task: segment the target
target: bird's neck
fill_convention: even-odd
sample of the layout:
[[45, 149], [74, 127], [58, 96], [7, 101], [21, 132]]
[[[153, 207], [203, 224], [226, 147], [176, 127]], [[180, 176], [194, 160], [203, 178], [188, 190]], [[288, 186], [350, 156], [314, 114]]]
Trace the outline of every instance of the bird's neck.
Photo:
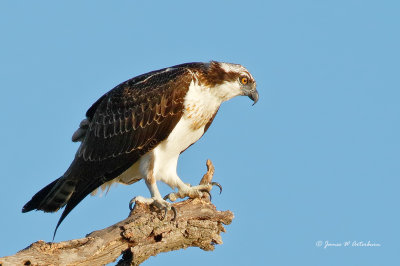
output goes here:
[[212, 88], [208, 88], [194, 82], [192, 82], [189, 87], [189, 89], [184, 102], [184, 118], [190, 120], [192, 125], [193, 129], [197, 129], [203, 127], [208, 123], [220, 106], [224, 99], [214, 94]]

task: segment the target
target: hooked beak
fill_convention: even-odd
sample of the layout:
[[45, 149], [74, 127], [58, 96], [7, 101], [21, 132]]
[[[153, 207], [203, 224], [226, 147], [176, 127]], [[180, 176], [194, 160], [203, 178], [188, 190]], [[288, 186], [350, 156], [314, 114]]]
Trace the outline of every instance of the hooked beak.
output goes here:
[[258, 92], [255, 87], [255, 85], [253, 88], [249, 90], [245, 90], [244, 93], [244, 95], [249, 97], [252, 101], [253, 99], [253, 104], [254, 106], [257, 102], [259, 98], [259, 96]]

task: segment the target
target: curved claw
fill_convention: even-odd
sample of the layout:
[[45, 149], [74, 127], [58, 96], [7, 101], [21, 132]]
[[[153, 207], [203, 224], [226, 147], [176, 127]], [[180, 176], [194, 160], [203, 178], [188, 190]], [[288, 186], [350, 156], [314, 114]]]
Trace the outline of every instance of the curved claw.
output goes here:
[[209, 195], [210, 202], [212, 200], [212, 196], [210, 192], [207, 190], [200, 190], [201, 192], [206, 193]]
[[133, 205], [135, 202], [135, 198], [132, 198], [129, 203], [129, 209], [132, 211], [134, 207]]
[[173, 206], [171, 206], [172, 211], [174, 212], [174, 216], [172, 220], [173, 221], [175, 221], [177, 216], [177, 212], [175, 207]]
[[169, 199], [169, 197], [171, 193], [168, 194], [162, 198], [165, 200]]
[[[212, 187], [213, 186], [215, 186], [219, 187], [220, 191], [220, 195], [222, 192], [222, 186], [217, 182], [211, 182]], [[211, 200], [211, 197], [210, 198]]]
[[[177, 216], [177, 212], [175, 207], [173, 206], [171, 206], [171, 210], [174, 212], [174, 216], [172, 220], [173, 221], [175, 221]], [[165, 220], [167, 216], [168, 208], [166, 208], [168, 207], [164, 208], [164, 216], [162, 220]]]

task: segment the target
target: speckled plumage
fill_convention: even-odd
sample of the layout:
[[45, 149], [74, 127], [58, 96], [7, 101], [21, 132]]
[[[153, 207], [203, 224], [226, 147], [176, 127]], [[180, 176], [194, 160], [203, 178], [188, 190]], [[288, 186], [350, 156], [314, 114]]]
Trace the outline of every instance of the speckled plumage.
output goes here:
[[71, 165], [62, 177], [54, 181], [34, 195], [32, 199], [23, 207], [23, 213], [35, 209], [52, 212], [66, 206], [57, 225], [56, 229], [67, 215], [80, 201], [97, 188], [116, 182], [130, 184], [144, 178], [153, 196], [160, 196], [154, 181], [161, 180], [173, 187], [182, 187], [183, 183], [176, 174], [176, 165], [179, 154], [199, 139], [207, 130], [214, 118], [222, 102], [238, 95], [244, 95], [237, 84], [239, 75], [245, 75], [254, 82], [252, 89], [255, 90], [255, 82], [247, 70], [239, 65], [214, 62], [208, 63], [188, 63], [147, 73], [123, 82], [105, 94], [89, 108], [77, 131], [73, 135], [72, 140], [82, 142]]

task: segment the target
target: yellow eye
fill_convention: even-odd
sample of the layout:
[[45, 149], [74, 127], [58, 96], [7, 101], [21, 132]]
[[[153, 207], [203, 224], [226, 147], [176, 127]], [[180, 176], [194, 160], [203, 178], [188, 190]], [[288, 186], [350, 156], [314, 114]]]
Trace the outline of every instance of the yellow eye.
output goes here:
[[248, 82], [248, 78], [246, 77], [242, 77], [240, 80], [243, 85], [246, 85]]

